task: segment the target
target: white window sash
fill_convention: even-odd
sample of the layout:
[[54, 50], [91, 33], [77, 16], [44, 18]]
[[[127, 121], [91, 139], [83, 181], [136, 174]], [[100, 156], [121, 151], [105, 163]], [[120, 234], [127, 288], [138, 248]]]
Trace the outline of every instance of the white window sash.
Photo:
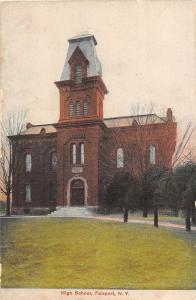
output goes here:
[[84, 164], [84, 146], [83, 142], [80, 146], [81, 160], [81, 164]]
[[76, 146], [74, 143], [72, 146], [72, 158], [73, 164], [76, 164]]
[[31, 202], [31, 186], [30, 185], [26, 185], [25, 190], [26, 193], [25, 198], [26, 202]]
[[32, 167], [32, 163], [31, 154], [26, 154], [26, 171], [29, 172], [31, 171]]
[[88, 103], [86, 100], [83, 105], [83, 111], [84, 115], [87, 115], [88, 113]]
[[80, 101], [77, 101], [76, 104], [76, 116], [79, 116], [80, 114], [81, 107], [80, 106]]
[[156, 161], [156, 150], [155, 146], [151, 145], [150, 148], [150, 154], [149, 161], [150, 159], [150, 164], [155, 165]]
[[72, 116], [74, 115], [74, 107], [73, 102], [70, 102], [69, 105], [69, 115]]
[[82, 81], [82, 70], [81, 65], [76, 65], [75, 68], [75, 82], [77, 83], [81, 83]]
[[118, 148], [117, 151], [117, 168], [123, 168], [124, 166], [124, 153], [122, 148]]
[[56, 152], [53, 152], [51, 155], [51, 166], [52, 170], [55, 170], [57, 166], [57, 159]]

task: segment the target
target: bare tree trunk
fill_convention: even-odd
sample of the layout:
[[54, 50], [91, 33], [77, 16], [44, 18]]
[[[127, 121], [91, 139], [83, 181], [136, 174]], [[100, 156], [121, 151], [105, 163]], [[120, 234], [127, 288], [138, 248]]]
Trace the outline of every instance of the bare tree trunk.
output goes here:
[[154, 210], [154, 227], [157, 227], [158, 229], [158, 209], [157, 205], [155, 205]]
[[1, 139], [0, 142], [1, 148], [0, 171], [0, 189], [6, 196], [6, 215], [9, 216], [11, 215], [11, 196], [13, 185], [13, 171], [15, 167], [16, 169], [15, 161], [13, 157], [12, 141], [11, 138], [13, 136], [19, 135], [25, 128], [24, 124], [26, 113], [25, 111], [20, 111], [9, 115], [1, 122], [0, 131], [1, 129], [0, 135]]
[[196, 214], [195, 205], [195, 201], [193, 201], [192, 204], [191, 214], [191, 218], [192, 224], [196, 225]]
[[146, 205], [143, 207], [143, 217], [146, 218], [148, 217], [148, 209]]
[[124, 209], [124, 223], [127, 223], [128, 221], [128, 209], [126, 209], [128, 208]]
[[6, 216], [10, 216], [11, 215], [10, 208], [11, 204], [10, 206], [10, 192], [8, 192], [7, 195], [7, 200], [6, 207], [7, 205], [6, 209], [7, 207], [6, 212]]
[[190, 208], [187, 208], [186, 224], [186, 231], [191, 231], [191, 227], [190, 214]]
[[175, 217], [179, 217], [179, 212], [178, 208], [174, 208], [174, 211], [173, 209], [175, 216]]

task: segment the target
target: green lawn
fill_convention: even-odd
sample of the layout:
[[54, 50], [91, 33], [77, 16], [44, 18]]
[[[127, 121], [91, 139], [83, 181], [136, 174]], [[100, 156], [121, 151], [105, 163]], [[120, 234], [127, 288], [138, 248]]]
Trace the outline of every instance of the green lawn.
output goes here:
[[2, 287], [18, 288], [22, 287], [41, 288], [116, 288], [139, 289], [192, 289], [196, 287], [195, 280], [196, 256], [194, 245], [196, 241], [195, 233], [178, 232], [174, 230], [156, 229], [150, 226], [127, 224], [109, 221], [81, 220], [49, 219], [45, 218], [41, 219], [36, 219], [9, 220], [6, 229], [7, 249], [3, 255], [2, 264]]

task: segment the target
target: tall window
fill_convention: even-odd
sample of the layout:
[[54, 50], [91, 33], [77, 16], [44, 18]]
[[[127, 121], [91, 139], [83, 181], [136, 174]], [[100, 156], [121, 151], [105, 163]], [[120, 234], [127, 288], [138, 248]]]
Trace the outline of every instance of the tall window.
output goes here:
[[156, 149], [154, 145], [150, 145], [149, 150], [149, 160], [150, 164], [155, 165], [156, 163]]
[[81, 65], [77, 64], [75, 66], [75, 82], [77, 83], [81, 83], [82, 81], [82, 70]]
[[86, 115], [88, 114], [88, 110], [89, 106], [88, 108], [88, 102], [86, 101], [84, 101], [83, 106], [83, 114]]
[[84, 164], [84, 143], [80, 143], [79, 148], [80, 146], [80, 163], [83, 164]]
[[72, 101], [70, 101], [69, 104], [69, 115], [72, 116], [74, 115], [74, 106]]
[[72, 164], [76, 164], [76, 144], [71, 144], [70, 151], [70, 160]]
[[25, 201], [27, 202], [31, 202], [31, 188], [30, 184], [26, 184], [25, 187]]
[[77, 101], [76, 104], [76, 116], [79, 116], [80, 114], [80, 101]]
[[50, 158], [50, 166], [52, 171], [56, 171], [57, 165], [57, 157], [56, 152], [52, 152]]
[[31, 154], [26, 154], [25, 160], [26, 168], [26, 172], [30, 172], [32, 167], [32, 161]]
[[122, 148], [118, 148], [117, 151], [117, 168], [121, 168], [124, 167], [124, 152]]

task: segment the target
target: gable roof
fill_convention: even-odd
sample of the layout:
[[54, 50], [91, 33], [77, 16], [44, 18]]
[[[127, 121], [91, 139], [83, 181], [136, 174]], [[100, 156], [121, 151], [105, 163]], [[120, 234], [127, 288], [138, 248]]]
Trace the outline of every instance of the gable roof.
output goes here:
[[78, 55], [87, 63], [85, 64], [89, 64], [89, 62], [87, 58], [86, 58], [84, 54], [78, 46], [77, 46], [73, 53], [72, 54], [72, 55], [69, 60], [68, 63], [71, 64], [73, 59], [75, 59], [73, 58]]
[[[135, 125], [134, 126], [140, 125], [155, 124], [162, 124], [167, 122], [166, 118], [157, 116], [156, 114], [147, 114], [147, 115], [127, 116], [109, 118], [105, 118], [103, 121], [106, 126], [106, 127], [110, 128], [115, 127], [122, 127]], [[53, 124], [44, 124], [42, 125], [32, 125], [27, 129], [22, 132], [21, 135], [37, 135], [41, 133], [45, 130], [45, 133], [48, 134], [56, 133], [57, 131]]]
[[45, 130], [45, 133], [48, 134], [52, 133], [56, 133], [56, 128], [52, 125], [54, 124], [45, 124], [41, 125], [33, 125], [29, 128], [25, 130], [20, 134], [23, 135], [35, 135], [39, 134]]
[[136, 123], [136, 121], [138, 125], [157, 124], [166, 123], [166, 118], [164, 118], [160, 117], [155, 114], [145, 114], [147, 115], [143, 115], [125, 116], [120, 117], [108, 118], [104, 119], [104, 122], [107, 127], [119, 127], [130, 126], [134, 125], [137, 126]]

